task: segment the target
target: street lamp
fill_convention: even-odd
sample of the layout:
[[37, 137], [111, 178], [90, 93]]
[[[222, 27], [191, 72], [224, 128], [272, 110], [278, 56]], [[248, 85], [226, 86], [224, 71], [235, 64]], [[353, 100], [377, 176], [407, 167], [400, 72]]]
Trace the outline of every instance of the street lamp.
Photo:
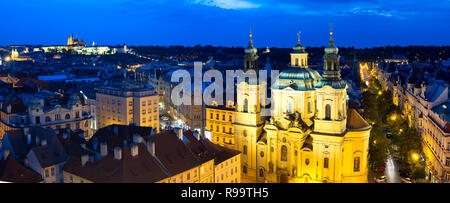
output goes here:
[[391, 117], [391, 120], [395, 121], [397, 117], [394, 113]]
[[412, 158], [416, 161], [418, 161], [420, 157], [419, 154], [418, 154], [414, 152], [412, 155]]

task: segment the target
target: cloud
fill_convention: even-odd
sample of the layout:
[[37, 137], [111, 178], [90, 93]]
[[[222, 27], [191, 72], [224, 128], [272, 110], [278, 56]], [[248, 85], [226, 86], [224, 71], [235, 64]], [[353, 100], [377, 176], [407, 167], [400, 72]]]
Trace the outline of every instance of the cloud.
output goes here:
[[241, 9], [249, 9], [258, 8], [262, 5], [256, 3], [248, 2], [250, 1], [238, 0], [190, 0], [189, 2], [193, 4], [201, 4], [201, 5], [217, 7], [224, 9], [230, 9], [234, 10]]

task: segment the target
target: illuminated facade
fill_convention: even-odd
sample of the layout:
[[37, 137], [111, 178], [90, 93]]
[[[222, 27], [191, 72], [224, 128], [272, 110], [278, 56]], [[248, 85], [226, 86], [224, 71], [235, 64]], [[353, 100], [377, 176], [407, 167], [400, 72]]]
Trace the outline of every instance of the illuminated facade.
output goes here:
[[450, 115], [448, 99], [448, 85], [445, 81], [435, 80], [433, 76], [425, 74], [425, 69], [430, 68], [423, 64], [410, 63], [409, 76], [401, 78], [398, 72], [401, 67], [392, 62], [387, 64], [382, 64], [378, 67], [377, 76], [383, 88], [392, 92], [394, 104], [400, 108], [409, 125], [414, 128], [420, 133], [422, 140], [422, 145], [425, 161], [426, 178], [432, 182], [450, 182], [450, 141], [449, 137], [450, 131]]
[[91, 47], [86, 46], [86, 44], [82, 39], [74, 38], [72, 33], [72, 35], [68, 37], [67, 45], [65, 46], [60, 45], [54, 46], [50, 46], [42, 47], [43, 51], [47, 53], [57, 53], [72, 52], [77, 54], [88, 55], [102, 55], [115, 54], [119, 51], [118, 50], [117, 48], [111, 48], [107, 46], [98, 46], [94, 43]]
[[33, 61], [34, 63], [34, 59], [31, 58], [26, 56], [20, 56], [18, 51], [16, 50], [18, 49], [13, 49], [11, 52], [10, 60], [13, 61]]
[[212, 136], [211, 139], [215, 144], [229, 148], [233, 148], [235, 143], [234, 128], [235, 107], [233, 105], [221, 106], [214, 105], [212, 106], [206, 106], [206, 115], [207, 119], [206, 124], [206, 130], [210, 132]]
[[88, 139], [92, 136], [91, 125], [92, 116], [89, 111], [89, 106], [86, 102], [86, 97], [83, 93], [78, 93], [71, 95], [66, 103], [57, 101], [64, 96], [53, 92], [43, 91], [38, 94], [14, 96], [7, 98], [0, 102], [1, 111], [0, 112], [0, 140], [6, 131], [15, 130], [19, 130], [28, 127], [35, 126], [39, 126], [52, 129], [69, 128], [74, 131], [77, 130], [82, 130], [86, 139]]
[[[330, 31], [330, 45], [325, 48], [323, 76], [308, 67], [308, 54], [300, 43], [300, 39], [291, 56], [291, 67], [280, 73], [278, 81], [272, 87], [272, 110], [269, 121], [264, 120], [261, 114], [261, 107], [266, 105], [260, 102], [267, 83], [255, 84], [245, 81], [237, 85], [238, 93], [237, 104], [234, 114], [234, 129], [235, 143], [227, 146], [242, 152], [241, 161], [243, 178], [252, 182], [327, 182], [340, 183], [344, 182], [361, 183], [367, 182], [368, 166], [368, 144], [371, 127], [354, 109], [347, 109], [347, 85], [340, 77], [338, 49], [335, 45]], [[208, 108], [207, 123], [214, 125], [210, 128], [215, 137], [216, 123], [224, 123], [220, 117], [229, 114], [232, 110]], [[246, 70], [252, 69], [257, 70], [257, 51], [254, 47], [250, 36], [249, 47], [245, 50], [244, 65]]]
[[101, 87], [96, 89], [96, 113], [97, 127], [102, 128], [114, 124], [121, 124], [125, 125], [134, 124], [138, 126], [154, 127], [159, 133], [159, 98], [157, 93], [152, 86], [148, 86], [131, 82], [125, 82], [119, 87]]

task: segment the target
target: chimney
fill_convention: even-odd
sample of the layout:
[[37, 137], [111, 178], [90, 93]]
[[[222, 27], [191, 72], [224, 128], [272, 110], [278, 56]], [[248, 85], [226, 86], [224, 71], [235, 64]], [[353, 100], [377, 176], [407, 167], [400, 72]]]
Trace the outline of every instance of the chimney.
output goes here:
[[118, 136], [118, 126], [114, 125], [113, 128], [113, 130], [116, 136]]
[[68, 139], [68, 135], [65, 131], [62, 135], [62, 137], [64, 140]]
[[136, 143], [142, 143], [143, 141], [142, 137], [140, 135], [136, 134], [134, 134], [133, 137], [133, 142]]
[[85, 154], [81, 156], [81, 165], [84, 166], [85, 166], [85, 165], [89, 160], [89, 155], [87, 154]]
[[131, 156], [134, 157], [138, 156], [138, 146], [139, 145], [135, 144], [131, 146]]
[[27, 145], [31, 145], [31, 134], [29, 133], [26, 134], [27, 138]]
[[108, 152], [107, 145], [107, 143], [101, 143], [100, 146], [100, 153], [102, 157], [103, 157], [107, 156]]
[[118, 146], [114, 148], [114, 158], [117, 160], [121, 160], [122, 158], [122, 149]]
[[193, 134], [195, 138], [196, 136], [196, 139], [200, 141], [201, 139], [200, 133], [198, 131], [194, 131]]
[[153, 141], [149, 140], [147, 143], [147, 149], [150, 154], [154, 156], [156, 156], [156, 154], [155, 143]]
[[42, 147], [43, 146], [46, 146], [47, 144], [47, 140], [45, 139], [44, 138], [41, 142]]
[[4, 149], [4, 160], [6, 160], [10, 153], [10, 150], [8, 149]]
[[36, 136], [36, 146], [39, 146], [40, 144], [40, 140], [39, 136]]
[[29, 134], [29, 128], [27, 127], [24, 128], [24, 133], [25, 135]]

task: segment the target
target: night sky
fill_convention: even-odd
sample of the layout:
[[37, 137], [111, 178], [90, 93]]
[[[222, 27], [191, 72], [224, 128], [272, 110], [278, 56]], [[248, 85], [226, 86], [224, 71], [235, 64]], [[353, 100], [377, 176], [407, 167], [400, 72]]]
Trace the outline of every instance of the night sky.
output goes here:
[[329, 22], [333, 23], [334, 38], [337, 46], [369, 47], [391, 45], [450, 45], [450, 0], [246, 0], [19, 0], [0, 0], [0, 45], [40, 44], [45, 45], [65, 44], [69, 35], [73, 32], [90, 45], [94, 41], [101, 45], [114, 45], [126, 43], [130, 45], [182, 45], [247, 46], [249, 27], [252, 27], [256, 47], [291, 47], [296, 44], [298, 31], [302, 30], [302, 42], [304, 46], [323, 46], [328, 44]]

